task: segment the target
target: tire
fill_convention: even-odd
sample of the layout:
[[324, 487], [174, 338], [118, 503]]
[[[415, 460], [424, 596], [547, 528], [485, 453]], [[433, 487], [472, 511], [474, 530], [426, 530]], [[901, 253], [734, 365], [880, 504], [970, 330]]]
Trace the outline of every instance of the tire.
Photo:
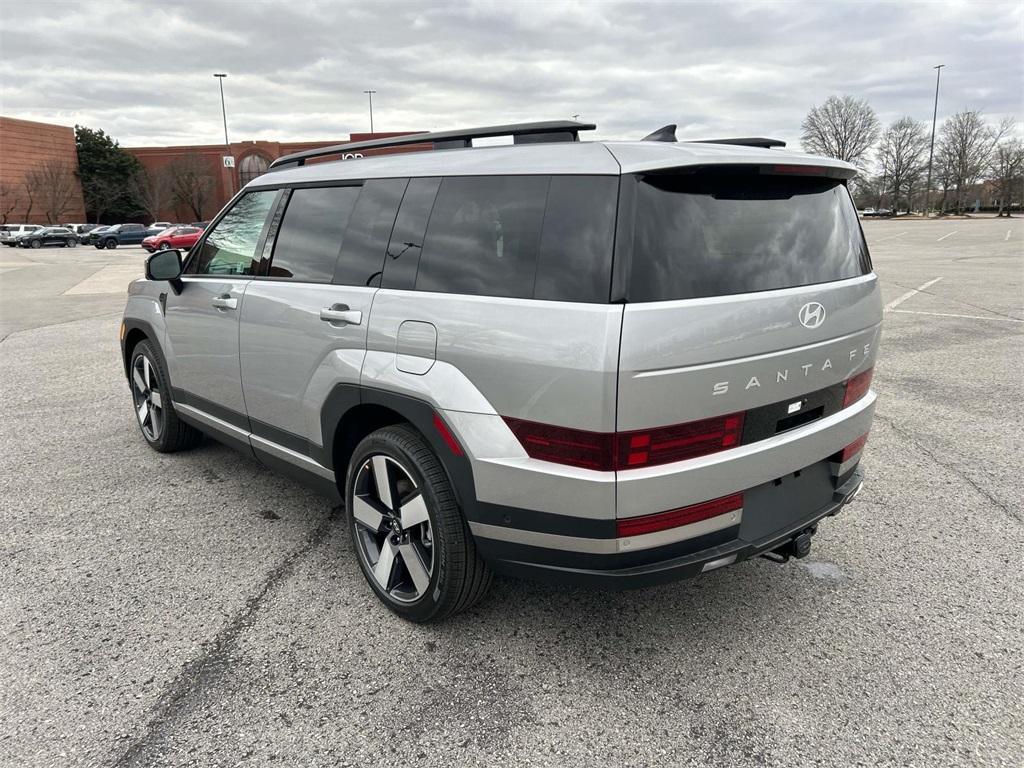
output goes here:
[[129, 381], [137, 423], [144, 438], [151, 448], [162, 453], [175, 452], [193, 447], [202, 440], [202, 432], [179, 420], [170, 396], [169, 378], [161, 356], [157, 353], [149, 341], [141, 341], [132, 349], [129, 371]]
[[39, 240], [32, 240], [29, 244], [31, 248], [36, 249], [41, 248], [43, 243]]
[[65, 241], [66, 247], [70, 248], [77, 247], [78, 241], [72, 238], [69, 238]]
[[[397, 425], [381, 429], [367, 436], [356, 448], [347, 469], [345, 491], [348, 525], [356, 558], [371, 589], [387, 607], [402, 618], [419, 623], [438, 621], [470, 607], [481, 599], [491, 584], [492, 574], [478, 554], [471, 532], [458, 506], [449, 480], [440, 462], [423, 437], [409, 426]], [[377, 477], [387, 477], [383, 493]]]
[[115, 238], [111, 238], [104, 241], [103, 246], [107, 249], [116, 249], [118, 246], [118, 242]]
[[170, 243], [164, 242], [166, 243], [159, 244], [157, 248], [158, 251], [166, 250], [171, 248], [172, 247]]

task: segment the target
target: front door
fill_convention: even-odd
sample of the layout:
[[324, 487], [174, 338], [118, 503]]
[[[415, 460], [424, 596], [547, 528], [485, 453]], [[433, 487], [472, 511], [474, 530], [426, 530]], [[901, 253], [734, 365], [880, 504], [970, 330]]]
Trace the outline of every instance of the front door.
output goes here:
[[258, 266], [272, 208], [278, 193], [275, 189], [244, 194], [213, 227], [187, 262], [180, 293], [168, 292], [166, 304], [166, 335], [167, 359], [175, 402], [200, 411], [243, 430], [249, 431], [242, 391], [239, 364], [239, 319], [247, 285]]

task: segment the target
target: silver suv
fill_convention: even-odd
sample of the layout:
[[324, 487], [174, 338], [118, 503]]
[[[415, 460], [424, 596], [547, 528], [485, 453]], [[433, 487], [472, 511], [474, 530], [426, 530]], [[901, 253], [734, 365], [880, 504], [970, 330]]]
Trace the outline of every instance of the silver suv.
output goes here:
[[[172, 249], [149, 257], [145, 279], [131, 283], [121, 336], [124, 363], [143, 437], [156, 451], [178, 451], [209, 435], [344, 502], [354, 552], [371, 588], [387, 607], [413, 622], [440, 619], [475, 603], [495, 572], [612, 588], [641, 586], [688, 577], [762, 554], [778, 561], [805, 555], [820, 521], [854, 498], [863, 483], [858, 465], [876, 404], [870, 386], [882, 318], [880, 290], [846, 184], [856, 170], [844, 162], [783, 151], [772, 139], [734, 139], [682, 143], [666, 128], [639, 142], [580, 142], [577, 133], [594, 125], [561, 121], [390, 138], [320, 149], [283, 158], [244, 188], [213, 221], [186, 259]], [[411, 151], [307, 165], [307, 160], [392, 148]], [[515, 145], [472, 148], [474, 138], [513, 135]]]

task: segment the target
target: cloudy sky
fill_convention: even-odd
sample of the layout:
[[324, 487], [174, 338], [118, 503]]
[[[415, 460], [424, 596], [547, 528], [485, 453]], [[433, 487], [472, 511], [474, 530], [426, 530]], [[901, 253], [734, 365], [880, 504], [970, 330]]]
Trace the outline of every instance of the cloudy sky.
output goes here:
[[948, 2], [596, 3], [568, 0], [477, 0], [466, 2], [200, 2], [0, 2], [0, 114], [103, 129], [126, 146], [221, 142], [223, 134], [215, 72], [224, 72], [231, 139], [337, 139], [369, 128], [365, 89], [373, 88], [376, 130], [438, 129], [578, 115], [599, 125], [595, 138], [636, 138], [668, 122], [678, 122], [680, 138], [765, 134], [797, 144], [800, 122], [809, 107], [838, 92], [868, 99], [884, 123], [906, 114], [927, 122], [931, 117], [935, 64], [944, 63], [939, 116], [974, 107], [994, 119], [1011, 114], [1024, 119], [1024, 3]]

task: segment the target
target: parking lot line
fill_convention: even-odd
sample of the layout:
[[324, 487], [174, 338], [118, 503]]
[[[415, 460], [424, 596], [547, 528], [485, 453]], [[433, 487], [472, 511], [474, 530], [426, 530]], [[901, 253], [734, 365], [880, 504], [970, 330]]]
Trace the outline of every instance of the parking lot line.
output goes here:
[[937, 239], [937, 242], [940, 242], [953, 235], [957, 233], [958, 231], [959, 230], [955, 230], [942, 236]]
[[1024, 319], [1004, 317], [967, 315], [963, 314], [942, 313], [922, 311], [906, 310], [895, 309], [890, 311], [898, 313], [925, 315], [945, 317], [973, 319], [990, 320], [1008, 322], [1024, 323]]
[[915, 289], [909, 291], [888, 304], [884, 308], [885, 311], [893, 311], [898, 306], [911, 297], [925, 290], [939, 281], [943, 278], [941, 276], [929, 281]]
[[1012, 230], [1007, 230], [1006, 235], [1004, 239], [1004, 241], [1008, 241], [1010, 238]]
[[888, 240], [894, 239], [906, 234], [906, 230], [898, 233], [891, 235], [887, 237], [881, 238], [874, 241], [876, 243], [884, 242]]

